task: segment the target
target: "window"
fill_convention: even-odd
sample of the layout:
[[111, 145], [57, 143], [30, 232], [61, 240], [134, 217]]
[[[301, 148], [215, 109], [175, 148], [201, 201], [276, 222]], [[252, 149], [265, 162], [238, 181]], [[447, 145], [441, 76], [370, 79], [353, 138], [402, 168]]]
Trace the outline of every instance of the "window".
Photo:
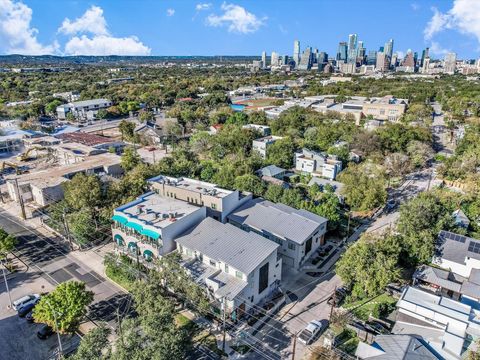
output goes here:
[[228, 273], [229, 271], [229, 267], [226, 263], [225, 265], [225, 272]]
[[243, 279], [243, 273], [239, 271], [236, 271], [235, 274], [236, 277], [240, 279]]
[[269, 268], [269, 264], [268, 262], [262, 266], [259, 271], [259, 292], [257, 293], [261, 294], [268, 286]]
[[216, 210], [216, 204], [212, 203], [211, 206], [212, 209], [215, 210]]
[[216, 262], [214, 260], [210, 260], [210, 265], [214, 267], [216, 267]]
[[190, 249], [186, 249], [186, 254], [191, 257], [193, 256], [193, 251]]
[[288, 249], [293, 250], [295, 250], [296, 246], [295, 248], [295, 244], [291, 243], [288, 243]]
[[307, 254], [311, 251], [312, 247], [312, 238], [310, 238], [306, 241], [305, 248], [305, 254]]

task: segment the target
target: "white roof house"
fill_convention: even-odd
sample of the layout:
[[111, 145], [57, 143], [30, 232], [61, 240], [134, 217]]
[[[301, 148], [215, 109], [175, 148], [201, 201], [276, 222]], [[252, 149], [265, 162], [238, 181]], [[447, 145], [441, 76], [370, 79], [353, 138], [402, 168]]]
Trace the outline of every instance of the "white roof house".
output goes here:
[[175, 239], [179, 251], [187, 260], [185, 267], [197, 282], [207, 287], [216, 299], [221, 300], [224, 296], [229, 302], [230, 311], [243, 306], [243, 310], [247, 310], [251, 303], [256, 304], [269, 295], [277, 288], [281, 277], [281, 261], [276, 254], [279, 245], [252, 232], [246, 232], [230, 224], [224, 224], [211, 218], [205, 218], [203, 221]]
[[429, 345], [445, 359], [459, 359], [465, 352], [468, 346], [468, 342], [471, 337], [476, 338], [480, 336], [480, 311], [469, 305], [413, 287], [407, 287], [401, 297], [397, 304], [398, 311], [397, 320], [392, 332], [396, 334], [414, 334], [422, 336]]
[[327, 228], [327, 219], [314, 214], [305, 210], [298, 210], [283, 204], [276, 204], [261, 198], [257, 198], [252, 200], [241, 206], [228, 216], [228, 221], [233, 224], [246, 230], [255, 232], [282, 245], [280, 252], [284, 260], [284, 265], [299, 268], [305, 261], [323, 242], [324, 235]]

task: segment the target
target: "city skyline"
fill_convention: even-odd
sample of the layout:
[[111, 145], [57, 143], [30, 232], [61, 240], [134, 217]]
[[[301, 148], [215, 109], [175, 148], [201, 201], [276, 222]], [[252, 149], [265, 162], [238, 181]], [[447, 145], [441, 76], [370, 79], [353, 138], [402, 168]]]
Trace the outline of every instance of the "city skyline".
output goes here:
[[[377, 50], [390, 39], [394, 39], [394, 50], [402, 58], [409, 48], [419, 53], [428, 46], [432, 57], [442, 59], [447, 52], [456, 52], [459, 59], [477, 59], [480, 54], [480, 3], [473, 0], [413, 1], [398, 1], [392, 4], [372, 0], [374, 7], [349, 1], [322, 1], [314, 3], [300, 0], [294, 4], [284, 1], [277, 2], [274, 8], [267, 2], [241, 1], [228, 2], [214, 1], [164, 1], [160, 2], [100, 0], [88, 3], [75, 1], [62, 2], [60, 9], [56, 0], [35, 1], [1, 0], [0, 20], [9, 26], [0, 27], [0, 54], [106, 55], [256, 55], [264, 51], [293, 55], [292, 43], [296, 39], [300, 40], [303, 49], [308, 46], [327, 52], [330, 56], [336, 53], [339, 41], [349, 42], [348, 34], [358, 34], [357, 42], [362, 41], [366, 50]], [[315, 32], [310, 24], [322, 24]]]

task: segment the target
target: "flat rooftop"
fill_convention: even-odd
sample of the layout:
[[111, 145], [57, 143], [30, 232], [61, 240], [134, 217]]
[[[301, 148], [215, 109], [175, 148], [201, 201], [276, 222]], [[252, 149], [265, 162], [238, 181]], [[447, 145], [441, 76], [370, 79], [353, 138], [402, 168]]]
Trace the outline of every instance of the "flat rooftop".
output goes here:
[[95, 99], [80, 101], [72, 102], [71, 104], [76, 107], [81, 107], [94, 105], [98, 105], [106, 103], [110, 103], [112, 101], [105, 99], [101, 98], [99, 99]]
[[187, 202], [168, 197], [163, 197], [153, 192], [149, 192], [139, 197], [135, 200], [120, 207], [115, 209], [115, 211], [126, 215], [130, 219], [132, 219], [144, 225], [149, 225], [161, 229], [166, 227], [176, 221], [200, 209], [200, 207], [187, 203]]
[[276, 141], [284, 138], [283, 137], [277, 136], [270, 135], [272, 136], [268, 136], [256, 139], [253, 141], [267, 143]]
[[85, 158], [85, 160], [71, 165], [53, 166], [44, 170], [23, 174], [18, 176], [14, 175], [6, 176], [4, 180], [12, 180], [17, 177], [19, 184], [34, 184], [41, 187], [53, 186], [58, 184], [67, 180], [66, 175], [105, 166], [115, 165], [120, 163], [120, 157], [116, 155], [108, 153], [105, 153]]
[[227, 190], [219, 187], [215, 184], [210, 183], [193, 179], [183, 177], [179, 178], [172, 177], [160, 175], [159, 176], [149, 179], [148, 182], [154, 184], [163, 184], [187, 190], [193, 192], [213, 196], [218, 198], [222, 198], [232, 193], [234, 191]]

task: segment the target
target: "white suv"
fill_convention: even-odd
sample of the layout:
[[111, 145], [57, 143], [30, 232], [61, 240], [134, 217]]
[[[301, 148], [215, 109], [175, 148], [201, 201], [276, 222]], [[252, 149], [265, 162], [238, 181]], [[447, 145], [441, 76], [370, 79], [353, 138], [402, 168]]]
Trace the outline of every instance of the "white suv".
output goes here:
[[312, 320], [307, 326], [298, 336], [298, 340], [306, 345], [309, 345], [319, 334], [324, 328], [324, 326], [321, 321]]
[[16, 311], [28, 304], [35, 303], [40, 299], [40, 295], [38, 294], [34, 294], [30, 295], [27, 295], [20, 298], [14, 301], [13, 302], [13, 309]]

